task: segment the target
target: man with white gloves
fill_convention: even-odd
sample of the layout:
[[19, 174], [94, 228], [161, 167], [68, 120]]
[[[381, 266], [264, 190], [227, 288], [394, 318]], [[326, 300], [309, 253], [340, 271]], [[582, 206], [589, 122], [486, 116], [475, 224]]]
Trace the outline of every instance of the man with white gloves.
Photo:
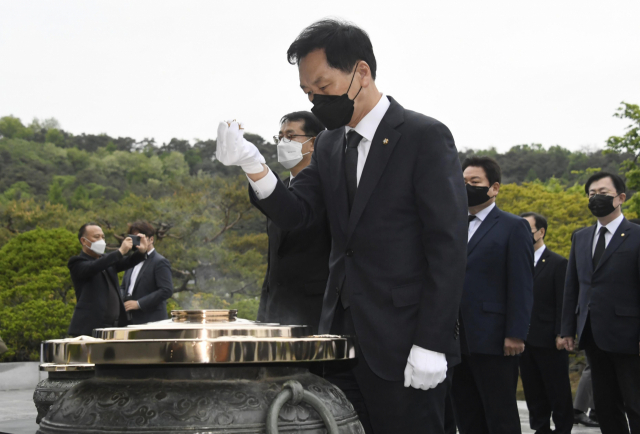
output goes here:
[[320, 322], [320, 333], [357, 335], [356, 361], [340, 365], [328, 364], [330, 371], [326, 378], [341, 388], [354, 406], [367, 433], [443, 433], [445, 397], [451, 383], [451, 367], [460, 361], [457, 320], [466, 264], [466, 194], [457, 153], [450, 131], [439, 121], [405, 109], [393, 99], [376, 90], [376, 61], [368, 35], [353, 24], [324, 19], [304, 29], [288, 50], [288, 60], [299, 67], [300, 85], [313, 105], [312, 111], [329, 130], [318, 134], [310, 165], [297, 175], [295, 188], [290, 190], [270, 171], [253, 145], [242, 138], [242, 125], [235, 122], [219, 124], [217, 158], [225, 165], [241, 165], [251, 182], [251, 190], [264, 213], [284, 231], [307, 227], [326, 213], [331, 228], [332, 248], [329, 263], [330, 270]]

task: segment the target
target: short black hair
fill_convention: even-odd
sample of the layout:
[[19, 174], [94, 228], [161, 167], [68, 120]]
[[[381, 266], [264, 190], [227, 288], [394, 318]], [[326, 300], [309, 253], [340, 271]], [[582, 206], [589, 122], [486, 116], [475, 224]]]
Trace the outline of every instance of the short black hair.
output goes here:
[[83, 224], [80, 228], [78, 232], [78, 240], [80, 241], [83, 236], [84, 238], [86, 231], [86, 227], [91, 226], [100, 226], [96, 223], [90, 222]]
[[545, 229], [545, 233], [543, 237], [543, 240], [545, 236], [546, 237], [548, 225], [545, 217], [537, 213], [533, 212], [526, 212], [519, 215], [523, 218], [529, 217], [533, 217], [535, 224], [536, 228], [539, 230], [543, 228]]
[[127, 227], [127, 234], [132, 234], [134, 231], [140, 233], [144, 234], [148, 238], [154, 236], [156, 232], [155, 228], [149, 223], [143, 220], [139, 220], [133, 223], [129, 223]]
[[587, 181], [585, 185], [585, 192], [588, 196], [589, 192], [589, 188], [592, 183], [601, 179], [609, 177], [611, 179], [614, 186], [616, 190], [617, 194], [625, 193], [626, 189], [625, 184], [621, 177], [615, 174], [607, 172], [602, 171], [596, 173], [590, 177]]
[[501, 170], [499, 164], [493, 159], [489, 157], [485, 156], [473, 156], [465, 159], [462, 165], [463, 172], [467, 167], [479, 167], [483, 168], [491, 186], [496, 182], [501, 183]]
[[280, 123], [281, 125], [287, 122], [295, 122], [302, 121], [303, 123], [302, 129], [306, 135], [313, 136], [317, 136], [320, 132], [324, 130], [325, 128], [321, 121], [311, 112], [307, 111], [297, 111], [285, 115], [281, 118]]
[[312, 24], [302, 31], [288, 49], [287, 57], [290, 64], [299, 64], [300, 60], [316, 49], [323, 49], [329, 66], [347, 73], [352, 72], [357, 61], [365, 61], [369, 66], [372, 77], [375, 81], [377, 64], [369, 36], [364, 30], [351, 23], [334, 19], [323, 19]]

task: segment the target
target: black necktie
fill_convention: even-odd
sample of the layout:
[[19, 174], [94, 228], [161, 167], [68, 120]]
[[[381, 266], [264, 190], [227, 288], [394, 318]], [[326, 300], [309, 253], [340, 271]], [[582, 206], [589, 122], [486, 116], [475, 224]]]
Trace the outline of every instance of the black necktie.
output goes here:
[[593, 257], [593, 269], [595, 270], [600, 261], [602, 257], [606, 247], [605, 240], [605, 235], [608, 231], [606, 227], [602, 226], [600, 230], [599, 236]]
[[468, 227], [469, 227], [471, 222], [475, 219], [476, 219], [476, 216], [474, 215], [468, 215]]
[[357, 189], [357, 174], [358, 152], [357, 147], [363, 137], [354, 130], [351, 130], [347, 135], [347, 140], [345, 154], [345, 173], [347, 185], [349, 204], [349, 213], [351, 210]]

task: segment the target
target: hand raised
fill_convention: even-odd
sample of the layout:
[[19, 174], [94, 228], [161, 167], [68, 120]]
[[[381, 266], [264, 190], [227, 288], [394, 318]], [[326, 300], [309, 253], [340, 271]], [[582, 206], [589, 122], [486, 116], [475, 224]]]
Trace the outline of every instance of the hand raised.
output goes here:
[[119, 250], [123, 256], [127, 254], [131, 249], [133, 245], [133, 240], [129, 237], [127, 237], [122, 243], [119, 249]]
[[243, 137], [244, 129], [243, 124], [233, 121], [219, 122], [216, 152], [216, 159], [226, 166], [230, 166], [234, 165], [239, 166], [248, 174], [260, 173], [264, 171], [264, 167], [265, 159], [260, 153], [256, 146], [249, 142]]
[[148, 251], [150, 242], [149, 238], [148, 238], [143, 234], [137, 234], [140, 238], [140, 245], [139, 245], [137, 250], [142, 253], [146, 253]]

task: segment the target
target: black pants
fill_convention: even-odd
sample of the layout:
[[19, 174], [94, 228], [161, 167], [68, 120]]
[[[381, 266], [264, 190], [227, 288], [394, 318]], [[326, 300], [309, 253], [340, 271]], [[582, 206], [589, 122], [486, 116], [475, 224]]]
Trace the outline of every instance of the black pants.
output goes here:
[[569, 434], [573, 426], [573, 407], [568, 368], [568, 354], [565, 350], [559, 351], [554, 348], [544, 348], [527, 345], [524, 352], [520, 358], [520, 372], [529, 414], [530, 427], [538, 433], [551, 433], [550, 421], [552, 417], [555, 425], [554, 433], [563, 434]]
[[[382, 379], [371, 370], [358, 347], [356, 347], [357, 360], [345, 362], [326, 363], [325, 379], [339, 387], [354, 406], [365, 430], [366, 434], [410, 434], [415, 433], [444, 434], [444, 415], [445, 397], [451, 383], [451, 375], [447, 373], [447, 379], [435, 388], [426, 391], [415, 389], [411, 387], [405, 388], [403, 381], [390, 381]], [[333, 321], [331, 333], [338, 334], [355, 335], [350, 309], [343, 309], [339, 304]]]
[[640, 355], [615, 353], [604, 351], [598, 347], [593, 339], [590, 326], [590, 319], [588, 319], [582, 334], [580, 344], [585, 350], [591, 369], [593, 388], [594, 402], [602, 434], [640, 434]]
[[462, 355], [462, 363], [454, 368], [454, 372], [452, 390], [455, 418], [460, 434], [521, 434], [521, 427], [516, 398], [516, 394], [518, 375], [518, 357], [477, 354]]

